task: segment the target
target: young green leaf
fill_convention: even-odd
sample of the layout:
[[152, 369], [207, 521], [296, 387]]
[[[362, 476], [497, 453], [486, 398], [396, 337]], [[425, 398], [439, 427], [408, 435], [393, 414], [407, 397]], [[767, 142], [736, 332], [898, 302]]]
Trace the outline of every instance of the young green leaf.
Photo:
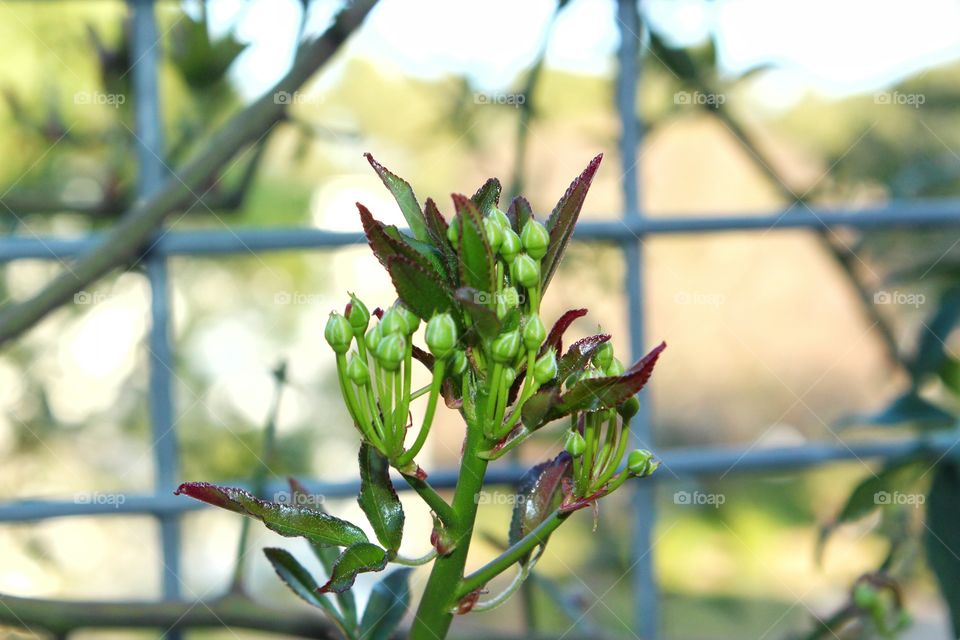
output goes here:
[[[516, 497], [509, 533], [509, 544], [513, 545], [547, 518], [559, 505], [562, 499], [562, 486], [564, 478], [570, 478], [572, 458], [564, 451], [552, 460], [537, 465], [526, 473], [517, 486]], [[529, 554], [520, 562], [525, 563]]]
[[364, 442], [361, 446], [359, 456], [361, 479], [361, 486], [357, 501], [366, 515], [379, 541], [388, 551], [390, 555], [395, 555], [401, 544], [405, 517], [403, 509], [389, 475], [389, 464], [385, 457], [378, 451]]
[[360, 623], [360, 639], [365, 640], [389, 640], [406, 613], [410, 603], [411, 596], [409, 586], [409, 577], [412, 572], [411, 568], [401, 568], [391, 572], [374, 585]]
[[[388, 260], [395, 256], [403, 256], [425, 271], [439, 273], [441, 278], [446, 271], [439, 259], [434, 253], [432, 248], [407, 237], [402, 234], [393, 226], [387, 226], [375, 219], [367, 208], [361, 204], [357, 203], [362, 225], [372, 251], [384, 267], [388, 267]], [[419, 248], [415, 247], [412, 243], [417, 243]]]
[[351, 627], [332, 603], [328, 596], [318, 593], [319, 586], [307, 569], [302, 566], [288, 551], [280, 548], [264, 548], [264, 553], [278, 575], [294, 593], [307, 603], [322, 609], [328, 617], [346, 638], [354, 637]]
[[407, 223], [415, 238], [423, 242], [429, 242], [425, 221], [419, 204], [410, 184], [397, 176], [376, 161], [370, 153], [364, 153], [366, 158], [396, 200]]
[[957, 506], [960, 502], [960, 467], [952, 460], [938, 463], [931, 488], [927, 500], [925, 547], [929, 565], [936, 577], [945, 600], [949, 608], [953, 632], [951, 637], [960, 637], [960, 557], [960, 519], [956, 518]]
[[248, 492], [238, 488], [222, 487], [202, 482], [182, 483], [175, 493], [177, 496], [183, 494], [210, 504], [260, 520], [270, 529], [286, 537], [304, 537], [312, 542], [342, 546], [352, 545], [363, 542], [367, 542], [367, 538], [361, 529], [352, 524], [312, 508], [262, 501]]
[[471, 198], [479, 211], [484, 216], [489, 215], [495, 206], [499, 205], [499, 200], [502, 188], [498, 179], [494, 178], [490, 178], [483, 184]]
[[661, 352], [666, 348], [666, 343], [662, 342], [623, 375], [580, 380], [560, 398], [560, 402], [555, 410], [565, 414], [575, 411], [593, 411], [618, 406], [637, 393], [648, 381]]
[[494, 257], [487, 239], [481, 215], [473, 201], [461, 195], [454, 194], [453, 198], [460, 225], [460, 241], [459, 248], [461, 285], [468, 286], [483, 292], [492, 292], [496, 290]]
[[333, 570], [328, 581], [319, 590], [320, 594], [332, 591], [338, 593], [348, 590], [352, 587], [357, 575], [361, 573], [381, 571], [387, 564], [387, 554], [385, 550], [377, 545], [367, 542], [361, 542], [346, 548], [341, 554], [334, 565]]
[[437, 313], [450, 312], [453, 308], [453, 301], [450, 292], [435, 275], [404, 256], [393, 255], [387, 259], [386, 268], [390, 275], [398, 296], [408, 307], [422, 319], [427, 321]]
[[602, 159], [602, 153], [593, 159], [582, 173], [572, 182], [564, 195], [557, 204], [547, 221], [546, 226], [550, 234], [550, 246], [542, 261], [542, 288], [546, 289], [559, 264], [573, 231], [589, 188]]

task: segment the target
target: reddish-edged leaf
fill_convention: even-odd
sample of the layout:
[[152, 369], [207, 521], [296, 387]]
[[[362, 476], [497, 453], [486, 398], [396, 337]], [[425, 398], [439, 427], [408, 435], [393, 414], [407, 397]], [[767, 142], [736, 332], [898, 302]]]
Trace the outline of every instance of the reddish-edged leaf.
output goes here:
[[628, 372], [621, 376], [593, 378], [578, 381], [574, 386], [561, 396], [560, 402], [556, 409], [565, 414], [575, 411], [593, 411], [618, 406], [637, 393], [648, 381], [659, 356], [666, 346], [663, 342], [633, 366]]
[[431, 253], [432, 249], [419, 243], [421, 249], [417, 249], [408, 240], [416, 242], [403, 236], [394, 226], [387, 226], [373, 217], [371, 213], [364, 205], [357, 203], [358, 209], [365, 234], [372, 251], [385, 268], [389, 258], [395, 256], [402, 256], [415, 263], [424, 270], [434, 272], [444, 272], [445, 270], [437, 257]]
[[495, 276], [496, 272], [494, 256], [487, 240], [482, 217], [473, 201], [459, 194], [454, 194], [453, 198], [460, 225], [459, 249], [461, 286], [469, 286], [481, 292], [492, 292], [496, 290]]
[[430, 240], [422, 211], [410, 184], [394, 174], [377, 162], [370, 153], [364, 153], [366, 158], [396, 200], [407, 223], [415, 238], [423, 242], [429, 242]]
[[387, 563], [387, 554], [384, 549], [375, 544], [367, 542], [361, 542], [344, 549], [334, 565], [332, 573], [329, 579], [318, 591], [322, 593], [330, 592], [341, 593], [351, 588], [356, 578], [360, 573], [382, 571]]
[[593, 159], [582, 173], [571, 183], [566, 192], [556, 205], [547, 222], [546, 226], [550, 234], [550, 245], [547, 252], [542, 261], [542, 286], [545, 290], [558, 266], [567, 245], [572, 234], [590, 185], [602, 159], [602, 153]]
[[508, 209], [507, 215], [515, 231], [519, 234], [526, 223], [533, 215], [532, 208], [528, 201], [523, 196], [516, 196], [512, 201]]
[[[520, 481], [517, 487], [516, 498], [509, 533], [509, 545], [514, 544], [539, 525], [557, 508], [562, 500], [562, 485], [564, 477], [570, 477], [572, 459], [568, 453], [562, 451], [556, 458], [538, 465], [529, 470]], [[520, 562], [525, 563], [529, 554]]]
[[602, 344], [610, 340], [610, 335], [606, 334], [597, 334], [599, 335], [590, 336], [583, 338], [573, 343], [568, 350], [558, 361], [558, 379], [563, 382], [572, 372], [584, 369], [587, 365], [597, 348]]
[[432, 199], [428, 198], [424, 207], [424, 215], [433, 246], [437, 248], [445, 265], [448, 276], [452, 281], [456, 280], [458, 272], [458, 257], [447, 236], [448, 230], [448, 223]]
[[358, 500], [359, 505], [366, 515], [379, 541], [394, 556], [401, 545], [405, 516], [401, 503], [390, 479], [388, 460], [378, 451], [364, 442], [361, 446], [359, 456], [361, 484]]
[[263, 552], [279, 577], [294, 593], [307, 603], [322, 609], [328, 617], [346, 637], [351, 637], [347, 629], [351, 627], [325, 594], [318, 593], [319, 586], [311, 574], [286, 550], [279, 548], [265, 548]]
[[437, 313], [450, 311], [453, 307], [453, 302], [449, 291], [441, 282], [438, 277], [406, 257], [394, 255], [387, 259], [386, 268], [390, 275], [398, 296], [404, 303], [420, 317], [427, 321]]
[[501, 185], [498, 179], [494, 178], [490, 178], [483, 184], [471, 198], [477, 208], [483, 216], [489, 215], [492, 211], [494, 207], [498, 205], [501, 192]]
[[552, 385], [539, 390], [524, 403], [521, 413], [521, 420], [528, 430], [533, 431], [543, 426], [560, 415], [555, 415], [555, 409], [560, 401], [560, 390], [558, 386]]
[[562, 338], [564, 333], [572, 324], [577, 319], [584, 316], [589, 312], [586, 308], [569, 310], [562, 315], [556, 322], [551, 329], [543, 345], [540, 350], [539, 355], [545, 354], [548, 348], [553, 347], [558, 355], [562, 352]]
[[488, 305], [487, 299], [492, 295], [486, 292], [481, 292], [469, 287], [460, 287], [455, 293], [455, 298], [460, 305], [469, 315], [478, 334], [484, 338], [493, 338], [500, 334], [501, 323], [496, 314]]
[[350, 523], [313, 508], [282, 504], [260, 500], [245, 490], [229, 487], [222, 487], [202, 482], [182, 483], [175, 493], [177, 496], [183, 494], [213, 505], [260, 520], [269, 528], [283, 536], [292, 537], [303, 537], [314, 543], [344, 546], [367, 542], [367, 538], [361, 529]]

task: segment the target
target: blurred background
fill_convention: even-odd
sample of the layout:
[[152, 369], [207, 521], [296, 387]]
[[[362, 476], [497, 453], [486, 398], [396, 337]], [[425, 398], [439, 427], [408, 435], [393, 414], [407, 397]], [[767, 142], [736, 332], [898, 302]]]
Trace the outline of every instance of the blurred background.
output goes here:
[[[384, 221], [403, 223], [398, 208], [362, 156], [366, 150], [450, 214], [450, 192], [472, 193], [488, 176], [502, 179], [505, 200], [520, 192], [545, 216], [570, 182], [599, 151], [606, 155], [580, 220], [616, 220], [624, 209], [615, 90], [620, 27], [612, 0], [500, 1], [380, 0], [343, 46], [300, 90], [285, 95], [290, 116], [234, 158], [197, 205], [168, 217], [168, 230], [286, 227], [359, 232], [354, 202], [361, 201]], [[813, 207], [866, 208], [892, 201], [956, 197], [960, 192], [960, 128], [957, 117], [960, 2], [931, 0], [912, 12], [900, 3], [643, 0], [637, 99], [642, 132], [637, 168], [642, 212], [652, 218], [794, 215]], [[847, 427], [848, 416], [873, 416], [911, 384], [902, 361], [960, 264], [959, 238], [951, 228], [815, 231], [774, 227], [758, 230], [644, 236], [644, 313], [648, 343], [669, 342], [649, 393], [654, 448], [727, 445], [748, 449], [904, 436], [926, 411], [885, 420], [887, 426]], [[270, 370], [281, 360], [289, 366], [270, 473], [345, 482], [355, 476], [356, 437], [338, 395], [333, 361], [321, 335], [326, 316], [354, 291], [372, 307], [393, 302], [391, 282], [364, 245], [343, 248], [174, 258], [170, 261], [175, 417], [182, 480], [248, 479], [257, 465], [274, 386]], [[819, 534], [873, 465], [856, 460], [806, 470], [682, 477], [666, 471], [657, 486], [653, 558], [660, 588], [662, 638], [801, 638], [847, 600], [853, 580], [883, 563], [891, 544], [878, 515], [838, 528], [817, 560]], [[36, 238], [71, 237], [110, 228], [137, 197], [129, 8], [123, 1], [0, 2], [0, 140], [0, 223], [7, 234]], [[153, 490], [154, 469], [148, 406], [150, 295], [140, 264], [101, 279], [0, 353], [0, 499], [104, 500]], [[342, 5], [322, 0], [158, 0], [156, 7], [164, 162], [178, 168], [222, 124], [272, 87], [293, 63], [299, 40], [323, 33]], [[160, 597], [157, 527], [149, 516], [68, 517], [0, 525], [0, 592], [18, 596], [134, 600]], [[630, 589], [630, 503], [627, 491], [602, 506], [597, 530], [585, 515], [559, 531], [538, 568], [543, 581], [530, 591], [538, 630], [635, 637]], [[590, 308], [573, 333], [612, 332], [623, 360], [630, 359], [624, 256], [614, 243], [574, 243], [543, 305], [548, 323], [572, 306]], [[235, 516], [203, 510], [184, 517], [182, 592], [189, 598], [213, 597], [230, 582], [240, 524]], [[913, 621], [903, 638], [948, 638], [948, 615], [916, 542], [908, 542], [896, 569]], [[24, 259], [3, 265], [0, 290], [6, 305], [27, 299], [64, 267], [59, 261]], [[298, 608], [258, 551], [246, 556], [248, 590], [263, 601]], [[455, 414], [446, 414], [424, 458], [430, 470], [455, 465], [462, 432]], [[477, 614], [459, 620], [456, 633], [522, 630], [525, 598], [516, 598], [504, 615]], [[510, 506], [492, 499], [480, 521], [490, 544], [479, 543], [470, 564], [485, 562], [505, 536]], [[424, 551], [431, 524], [425, 507], [409, 499], [409, 553]], [[532, 465], [556, 451], [558, 433], [548, 433], [523, 451], [519, 462]], [[237, 630], [191, 631], [189, 638], [274, 637]], [[254, 526], [250, 547], [295, 544]], [[95, 632], [70, 637], [148, 638], [156, 632]], [[331, 512], [357, 517], [354, 500], [330, 501]], [[723, 498], [687, 505], [677, 492]], [[957, 404], [936, 388], [932, 392], [949, 414]]]

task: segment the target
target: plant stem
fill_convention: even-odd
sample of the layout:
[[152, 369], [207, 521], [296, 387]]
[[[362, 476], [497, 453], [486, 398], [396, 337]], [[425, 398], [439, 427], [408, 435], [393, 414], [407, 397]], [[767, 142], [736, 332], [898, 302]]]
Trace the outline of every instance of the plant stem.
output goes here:
[[570, 514], [562, 512], [558, 509], [531, 531], [501, 554], [473, 573], [463, 579], [457, 591], [457, 595], [461, 598], [483, 586], [517, 562], [537, 546], [543, 543], [552, 532], [561, 525]]
[[421, 497], [446, 526], [450, 526], [454, 524], [456, 520], [456, 515], [453, 509], [436, 491], [427, 481], [416, 477], [403, 474], [403, 477], [406, 481]]
[[446, 636], [453, 618], [452, 610], [458, 602], [457, 588], [462, 578], [477, 512], [479, 495], [488, 462], [477, 455], [487, 444], [483, 435], [483, 414], [481, 409], [481, 420], [468, 422], [462, 463], [453, 501], [453, 507], [457, 520], [449, 529], [456, 544], [450, 555], [438, 557], [434, 564], [425, 590], [411, 627], [409, 640], [438, 640]]
[[407, 451], [400, 455], [397, 462], [397, 466], [402, 466], [412, 461], [420, 451], [424, 445], [432, 424], [443, 380], [445, 365], [445, 361], [440, 359], [435, 364], [428, 403], [422, 425], [414, 443]]

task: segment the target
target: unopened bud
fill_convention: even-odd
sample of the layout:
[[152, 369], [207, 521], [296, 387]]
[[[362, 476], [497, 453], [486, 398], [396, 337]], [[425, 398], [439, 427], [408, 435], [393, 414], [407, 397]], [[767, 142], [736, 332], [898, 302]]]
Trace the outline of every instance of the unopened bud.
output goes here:
[[398, 370], [405, 356], [406, 342], [404, 336], [398, 333], [392, 333], [383, 337], [379, 343], [375, 355], [378, 362], [386, 371], [394, 371]]
[[623, 420], [628, 421], [637, 414], [640, 408], [640, 402], [638, 396], [632, 396], [620, 405], [617, 407], [617, 411], [623, 419]]
[[604, 374], [611, 377], [623, 375], [625, 368], [621, 361], [616, 358], [611, 358], [609, 364], [605, 367]]
[[431, 352], [435, 357], [443, 359], [449, 356], [453, 351], [457, 344], [458, 338], [456, 325], [450, 314], [444, 313], [435, 316], [427, 323], [425, 334], [425, 340]]
[[369, 383], [370, 379], [369, 370], [365, 360], [355, 353], [353, 353], [349, 360], [346, 371], [347, 375], [352, 382], [358, 386], [364, 386]]
[[593, 364], [606, 373], [606, 375], [612, 375], [607, 371], [612, 363], [614, 357], [613, 348], [609, 341], [600, 344], [596, 349], [592, 357]]
[[498, 336], [493, 342], [492, 347], [492, 353], [494, 361], [503, 364], [512, 363], [516, 356], [519, 350], [521, 339], [519, 332], [515, 330]]
[[558, 367], [554, 349], [550, 348], [543, 356], [536, 360], [533, 373], [535, 382], [539, 385], [543, 385], [556, 377], [558, 372]]
[[454, 375], [460, 376], [465, 372], [468, 366], [468, 360], [465, 351], [459, 350], [454, 352], [451, 370]]
[[582, 456], [586, 448], [586, 443], [584, 437], [576, 430], [568, 432], [564, 447], [567, 453], [576, 458], [577, 457]]
[[391, 334], [406, 334], [407, 324], [397, 307], [391, 307], [384, 312], [380, 323], [381, 331], [384, 336]]
[[378, 345], [383, 336], [382, 329], [379, 323], [368, 330], [364, 338], [364, 343], [368, 351], [375, 354]]
[[348, 320], [338, 313], [332, 312], [329, 317], [325, 329], [325, 338], [332, 348], [338, 354], [343, 354], [348, 351], [353, 337], [353, 332], [350, 324]]
[[536, 260], [540, 260], [547, 252], [550, 244], [550, 235], [544, 225], [535, 220], [531, 217], [525, 224], [521, 232], [520, 238], [525, 251]]
[[540, 264], [525, 252], [516, 256], [510, 266], [510, 273], [514, 283], [518, 284], [528, 289], [538, 286], [540, 282]]
[[370, 313], [368, 309], [360, 299], [351, 293], [351, 301], [347, 318], [351, 326], [355, 336], [362, 336], [366, 330], [370, 319]]
[[483, 223], [486, 237], [493, 253], [496, 254], [501, 246], [503, 238], [503, 232], [498, 222], [494, 219], [488, 217], [483, 220]]
[[418, 329], [420, 322], [420, 318], [405, 304], [401, 301], [398, 300], [394, 307], [403, 322], [405, 335], [411, 335]]
[[512, 263], [522, 249], [522, 245], [521, 240], [518, 234], [510, 228], [506, 228], [503, 233], [503, 237], [500, 247], [500, 253], [507, 263]]
[[546, 329], [538, 314], [532, 314], [526, 320], [523, 330], [523, 338], [524, 346], [527, 351], [536, 351], [546, 338], [547, 334]]
[[659, 466], [660, 462], [655, 460], [653, 455], [649, 450], [637, 450], [631, 452], [628, 457], [627, 467], [630, 474], [637, 477], [646, 477], [652, 474]]

